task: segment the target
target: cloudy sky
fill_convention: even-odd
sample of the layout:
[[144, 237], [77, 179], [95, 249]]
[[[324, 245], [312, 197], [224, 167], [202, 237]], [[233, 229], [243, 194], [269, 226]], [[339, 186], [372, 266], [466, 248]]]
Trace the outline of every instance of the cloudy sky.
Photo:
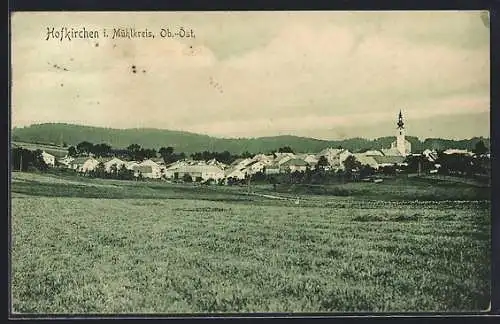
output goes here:
[[[12, 127], [47, 122], [61, 122], [117, 128], [146, 127], [189, 131], [223, 137], [253, 137], [289, 134], [327, 139], [394, 135], [397, 113], [402, 109], [406, 122], [408, 135], [422, 137], [468, 138], [474, 136], [489, 136], [490, 83], [489, 28], [481, 12], [284, 12], [72, 13], [15, 13], [12, 18]], [[100, 39], [46, 40], [47, 27], [59, 30], [63, 27], [100, 31]], [[153, 31], [155, 39], [115, 39], [102, 37], [104, 27], [110, 35], [114, 27]], [[159, 33], [163, 27], [175, 31], [181, 26], [194, 32], [195, 38], [162, 38]]]

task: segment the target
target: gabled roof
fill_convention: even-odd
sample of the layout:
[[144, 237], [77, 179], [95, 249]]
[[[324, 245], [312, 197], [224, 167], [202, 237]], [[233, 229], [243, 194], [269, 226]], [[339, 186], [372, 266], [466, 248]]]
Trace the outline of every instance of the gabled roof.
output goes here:
[[77, 157], [73, 159], [70, 163], [72, 164], [81, 165], [90, 158], [88, 157]]
[[373, 159], [379, 164], [399, 164], [404, 162], [405, 158], [402, 156], [373, 156]]
[[147, 165], [135, 165], [137, 166], [133, 166], [132, 169], [137, 172], [140, 172], [144, 174], [148, 173], [152, 173], [152, 167]]
[[150, 166], [159, 167], [159, 165], [157, 163], [150, 159], [148, 159], [143, 161], [139, 164], [142, 166]]
[[107, 164], [111, 164], [109, 163], [113, 164], [115, 163], [118, 164], [126, 164], [127, 162], [115, 157], [113, 158], [112, 159], [105, 162]]
[[213, 172], [223, 172], [223, 170], [219, 167], [215, 165], [185, 165], [187, 166], [182, 166], [177, 169], [176, 171], [182, 173], [194, 173]]
[[385, 156], [401, 156], [401, 153], [395, 148], [392, 148], [388, 149], [381, 149], [382, 153], [384, 153]]
[[282, 165], [291, 166], [291, 165], [298, 166], [308, 166], [309, 164], [305, 161], [302, 159], [295, 158], [287, 161], [282, 164]]
[[357, 161], [358, 161], [363, 165], [368, 165], [374, 167], [378, 165], [378, 162], [374, 159], [379, 156], [367, 156], [361, 153], [356, 153], [354, 154], [353, 154]]

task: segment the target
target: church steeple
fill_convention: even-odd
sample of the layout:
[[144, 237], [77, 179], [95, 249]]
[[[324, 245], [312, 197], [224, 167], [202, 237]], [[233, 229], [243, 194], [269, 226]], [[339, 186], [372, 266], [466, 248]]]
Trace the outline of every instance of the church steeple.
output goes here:
[[399, 127], [396, 127], [400, 130], [404, 129], [404, 123], [402, 113], [400, 109], [398, 120], [397, 126]]
[[391, 148], [397, 150], [401, 156], [407, 156], [411, 151], [411, 146], [410, 142], [407, 141], [405, 137], [405, 127], [403, 119], [402, 111], [400, 110], [398, 117], [397, 128], [396, 141], [395, 141], [391, 144]]

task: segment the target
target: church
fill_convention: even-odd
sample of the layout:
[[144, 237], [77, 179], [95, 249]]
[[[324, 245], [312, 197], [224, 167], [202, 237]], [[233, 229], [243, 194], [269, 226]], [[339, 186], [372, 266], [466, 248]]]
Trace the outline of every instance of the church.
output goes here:
[[391, 143], [391, 147], [388, 149], [381, 149], [385, 156], [401, 156], [405, 157], [411, 153], [411, 144], [405, 137], [405, 130], [402, 112], [400, 110], [398, 118], [396, 140]]

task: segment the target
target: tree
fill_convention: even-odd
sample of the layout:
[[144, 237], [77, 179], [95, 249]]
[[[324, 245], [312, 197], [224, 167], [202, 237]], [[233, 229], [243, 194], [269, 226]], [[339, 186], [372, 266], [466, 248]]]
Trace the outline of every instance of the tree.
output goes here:
[[174, 151], [173, 147], [161, 147], [158, 151], [158, 152], [163, 159], [165, 163], [169, 163], [173, 162], [172, 159], [172, 155]]
[[365, 165], [361, 167], [360, 173], [360, 177], [363, 178], [369, 177], [373, 175], [375, 173], [375, 169], [368, 165]]
[[475, 144], [474, 153], [477, 155], [482, 155], [486, 154], [488, 150], [483, 141], [481, 140]]
[[95, 156], [102, 157], [109, 156], [111, 151], [111, 146], [107, 144], [104, 143], [93, 145], [92, 152]]
[[345, 174], [347, 178], [355, 179], [355, 173], [356, 172], [361, 169], [361, 164], [353, 155], [349, 155], [344, 161], [343, 164], [345, 168]]
[[23, 148], [12, 148], [12, 167], [14, 170], [27, 171], [31, 168], [35, 168], [41, 170], [46, 170], [48, 166], [45, 163], [39, 150], [34, 152]]
[[184, 174], [183, 178], [182, 178], [184, 182], [185, 182], [189, 183], [193, 181], [192, 177], [188, 174], [186, 174], [188, 173]]
[[94, 144], [87, 141], [83, 141], [76, 145], [78, 146], [76, 147], [79, 154], [89, 154], [92, 152], [94, 148]]
[[347, 172], [349, 172], [353, 170], [359, 170], [361, 167], [361, 163], [352, 155], [350, 155], [344, 160], [343, 164]]
[[68, 156], [74, 157], [77, 156], [78, 153], [76, 148], [74, 146], [70, 146], [68, 149]]
[[325, 170], [325, 168], [330, 164], [325, 156], [320, 156], [319, 160], [318, 158], [317, 169], [320, 170]]
[[282, 147], [278, 149], [278, 152], [281, 153], [294, 153], [294, 152], [291, 147], [287, 146], [283, 147]]
[[141, 146], [137, 144], [132, 144], [127, 147], [128, 153], [130, 158], [136, 160], [140, 160], [139, 158], [140, 156]]

